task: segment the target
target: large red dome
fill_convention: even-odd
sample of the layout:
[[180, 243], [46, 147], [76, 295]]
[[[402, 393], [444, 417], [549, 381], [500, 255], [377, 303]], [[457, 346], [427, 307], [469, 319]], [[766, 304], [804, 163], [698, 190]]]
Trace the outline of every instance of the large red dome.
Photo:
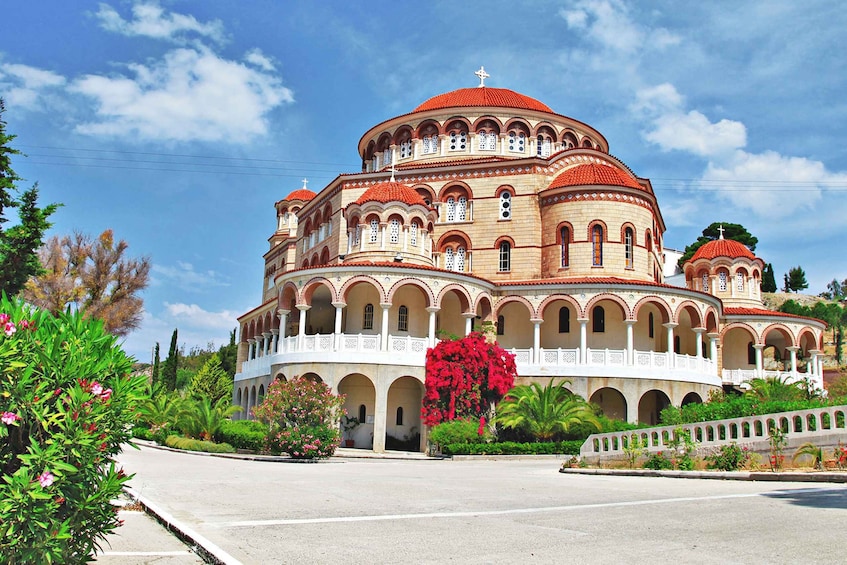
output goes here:
[[418, 205], [427, 206], [421, 195], [411, 188], [401, 183], [392, 181], [377, 184], [370, 188], [357, 199], [355, 203], [361, 205], [367, 202], [375, 202], [386, 203], [396, 201], [411, 205], [420, 204]]
[[432, 110], [459, 107], [502, 107], [531, 110], [554, 113], [551, 108], [537, 100], [511, 90], [482, 86], [484, 87], [465, 88], [442, 94], [433, 97], [424, 102], [414, 109], [412, 113]]
[[554, 179], [548, 188], [556, 188], [587, 185], [603, 185], [629, 187], [643, 190], [643, 188], [633, 177], [614, 167], [607, 165], [595, 163], [584, 163], [568, 169]]
[[706, 259], [710, 260], [719, 257], [725, 257], [733, 259], [738, 258], [756, 259], [755, 255], [743, 244], [734, 240], [728, 239], [717, 239], [700, 246], [692, 257], [690, 261], [694, 262], [700, 259]]
[[297, 200], [308, 201], [312, 200], [316, 195], [316, 193], [310, 190], [305, 188], [301, 188], [294, 191], [289, 194], [284, 200], [289, 201]]

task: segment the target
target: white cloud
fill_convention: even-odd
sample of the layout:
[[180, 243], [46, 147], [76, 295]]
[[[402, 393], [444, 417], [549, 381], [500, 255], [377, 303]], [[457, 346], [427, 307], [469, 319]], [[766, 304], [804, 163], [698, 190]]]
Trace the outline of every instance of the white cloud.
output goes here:
[[236, 317], [240, 314], [234, 311], [226, 310], [218, 312], [213, 312], [207, 311], [196, 304], [187, 304], [181, 303], [171, 304], [166, 302], [165, 305], [167, 312], [172, 318], [195, 329], [199, 328], [211, 330], [231, 329], [237, 325]]
[[570, 8], [562, 8], [559, 13], [565, 20], [569, 28], [585, 32], [587, 38], [598, 44], [601, 48], [622, 53], [633, 53], [647, 49], [662, 49], [680, 43], [680, 37], [663, 28], [649, 28], [633, 20], [630, 16], [627, 6], [619, 0], [606, 0], [602, 1], [580, 0]]
[[687, 151], [696, 155], [706, 157], [723, 154], [746, 146], [746, 128], [742, 123], [731, 120], [723, 119], [715, 123], [710, 122], [706, 116], [696, 110], [686, 113], [672, 113], [663, 115], [655, 120], [653, 129], [645, 134], [645, 139], [660, 146], [662, 150], [678, 150]]
[[229, 283], [225, 282], [220, 279], [220, 274], [213, 270], [197, 271], [191, 263], [178, 261], [176, 266], [167, 266], [156, 264], [152, 266], [153, 279], [152, 284], [162, 284], [162, 279], [185, 290], [192, 290], [196, 291], [208, 287], [216, 287], [229, 286]]
[[65, 77], [51, 71], [20, 64], [0, 64], [0, 90], [9, 105], [20, 108], [32, 109], [38, 107], [42, 98], [46, 93], [54, 92], [56, 88], [63, 86], [66, 82]]
[[274, 71], [275, 67], [271, 59], [265, 55], [259, 48], [255, 48], [245, 53], [245, 61], [258, 67], [267, 72]]
[[223, 24], [219, 20], [203, 23], [199, 22], [194, 16], [175, 13], [166, 13], [156, 2], [138, 2], [132, 7], [133, 19], [127, 21], [113, 8], [107, 4], [101, 3], [95, 15], [99, 20], [102, 28], [106, 30], [128, 36], [142, 36], [180, 42], [185, 41], [185, 34], [194, 34], [205, 37], [217, 42], [222, 42], [224, 38]]
[[122, 137], [129, 136], [158, 141], [211, 141], [244, 142], [268, 132], [267, 113], [282, 104], [293, 102], [292, 92], [283, 86], [279, 77], [264, 70], [221, 58], [207, 48], [178, 48], [166, 54], [163, 60], [148, 65], [138, 64], [127, 65], [132, 77], [87, 75], [75, 80], [70, 87], [71, 91], [94, 99], [99, 120], [78, 125], [76, 130], [82, 134]]

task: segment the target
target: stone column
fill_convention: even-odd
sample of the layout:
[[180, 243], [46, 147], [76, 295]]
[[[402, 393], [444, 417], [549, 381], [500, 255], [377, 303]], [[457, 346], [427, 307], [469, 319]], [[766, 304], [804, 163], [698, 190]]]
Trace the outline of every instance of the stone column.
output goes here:
[[381, 453], [385, 452], [385, 441], [387, 418], [387, 404], [388, 388], [379, 377], [375, 389], [375, 406], [373, 432], [373, 451], [377, 453]]
[[441, 134], [438, 136], [439, 142], [439, 155], [443, 157], [446, 153], [447, 145], [448, 145], [447, 140], [449, 136], [446, 134]]
[[299, 304], [295, 306], [299, 311], [300, 309], [299, 324], [297, 340], [297, 351], [303, 351], [303, 342], [306, 330], [306, 313], [312, 306], [305, 304]]
[[271, 350], [272, 339], [273, 335], [272, 332], [263, 332], [263, 356], [269, 355]]
[[342, 319], [343, 309], [347, 304], [343, 302], [333, 302], [332, 304], [335, 308], [334, 343], [334, 350], [339, 351], [340, 347], [342, 332]]
[[626, 363], [631, 366], [634, 365], [634, 336], [633, 327], [637, 320], [624, 320], [624, 324], [626, 325], [626, 340], [627, 356]]
[[531, 318], [530, 321], [534, 325], [533, 332], [533, 364], [540, 364], [540, 326], [544, 320], [540, 318]]
[[587, 324], [590, 319], [584, 318], [576, 318], [580, 325], [580, 364], [584, 365], [587, 364]]
[[717, 350], [718, 339], [720, 334], [716, 332], [711, 332], [706, 334], [710, 341], [710, 359], [717, 364], [718, 348]]
[[381, 351], [388, 351], [389, 325], [389, 310], [391, 306], [391, 303], [380, 303], [380, 307], [382, 308], [381, 333]]
[[763, 377], [763, 362], [762, 351], [765, 345], [761, 344], [754, 344], [753, 347], [755, 351], [755, 368], [757, 377]]
[[428, 335], [429, 347], [435, 347], [436, 318], [436, 313], [441, 309], [438, 307], [427, 307], [426, 310], [429, 314], [429, 320]]
[[278, 353], [279, 335], [279, 329], [271, 329], [272, 338], [272, 342], [270, 354], [273, 355]]
[[667, 339], [668, 345], [667, 344], [668, 355], [668, 364], [669, 368], [675, 367], [674, 330], [679, 324], [673, 323], [666, 323], [662, 325], [667, 329]]
[[696, 341], [696, 357], [701, 360], [702, 357], [702, 353], [703, 335], [706, 330], [703, 328], [694, 328], [691, 330], [695, 333]]
[[288, 317], [291, 311], [283, 309], [278, 309], [277, 313], [280, 320], [280, 342], [284, 343], [285, 338], [287, 333]]
[[247, 339], [248, 345], [248, 351], [247, 360], [249, 361], [254, 359], [254, 345], [257, 341], [253, 338], [249, 338]]
[[471, 312], [467, 312], [462, 314], [465, 319], [465, 336], [469, 335], [473, 330], [473, 321], [476, 317], [475, 313]]
[[791, 373], [793, 378], [796, 379], [797, 377], [797, 352], [800, 348], [796, 346], [790, 346], [786, 348], [790, 353]]

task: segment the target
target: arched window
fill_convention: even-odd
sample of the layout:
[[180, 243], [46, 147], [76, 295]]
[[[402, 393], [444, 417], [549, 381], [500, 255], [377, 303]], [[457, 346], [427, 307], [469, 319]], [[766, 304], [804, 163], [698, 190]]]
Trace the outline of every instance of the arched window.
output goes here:
[[736, 282], [737, 290], [739, 291], [743, 291], [744, 289], [744, 273], [740, 272], [736, 272]]
[[366, 423], [366, 407], [363, 403], [359, 406], [358, 413], [358, 418], [359, 422], [363, 424]]
[[403, 412], [404, 412], [402, 407], [398, 407], [396, 411], [396, 414], [395, 425], [400, 426], [404, 425], [403, 424]]
[[633, 243], [633, 230], [630, 228], [626, 228], [624, 234], [626, 268], [630, 269], [634, 268]]
[[538, 135], [537, 140], [537, 156], [544, 157], [548, 157], [551, 153], [552, 143], [552, 139], [548, 136], [542, 135]]
[[560, 227], [560, 237], [561, 267], [565, 268], [569, 267], [569, 249], [570, 231], [567, 226]]
[[467, 205], [467, 198], [464, 196], [459, 196], [456, 207], [456, 221], [463, 222], [461, 221], [466, 221]]
[[360, 244], [360, 236], [361, 226], [359, 225], [357, 220], [354, 220], [353, 228], [354, 240], [354, 246], [359, 246]]
[[605, 314], [604, 310], [602, 306], [595, 306], [592, 311], [592, 329], [594, 333], [603, 333], [605, 330]]
[[479, 150], [496, 150], [496, 139], [497, 137], [495, 133], [486, 130], [482, 130], [478, 132], [478, 146]]
[[722, 269], [719, 273], [719, 292], [726, 292], [727, 288], [727, 272]]
[[506, 272], [510, 271], [510, 262], [511, 246], [508, 241], [502, 241], [499, 246], [499, 272]]
[[702, 275], [701, 286], [702, 291], [705, 292], [709, 292], [709, 274], [704, 272]]
[[504, 335], [505, 327], [505, 320], [503, 315], [499, 315], [497, 318], [496, 330], [496, 334], [499, 335]]
[[445, 249], [445, 261], [444, 268], [449, 271], [454, 270], [455, 261], [454, 260], [454, 253], [453, 248], [449, 247]]
[[455, 197], [451, 196], [447, 198], [446, 205], [446, 216], [447, 222], [454, 222], [456, 218], [456, 206]]
[[389, 227], [389, 232], [390, 242], [394, 244], [399, 243], [400, 224], [399, 220], [395, 218], [390, 220]]
[[400, 158], [406, 158], [411, 157], [412, 153], [412, 140], [408, 140], [400, 143]]
[[433, 154], [438, 152], [439, 143], [439, 139], [437, 134], [423, 136], [422, 144], [423, 148], [423, 154]]
[[460, 246], [457, 249], [456, 253], [455, 272], [465, 272], [465, 263], [466, 251], [464, 247]]
[[504, 190], [500, 195], [500, 219], [507, 220], [511, 219], [511, 200], [512, 196], [510, 192]]
[[509, 134], [509, 150], [512, 152], [516, 152], [523, 153], [525, 149], [526, 138], [525, 134], [521, 132], [511, 131]]
[[404, 332], [408, 331], [408, 309], [406, 305], [401, 305], [398, 310], [398, 331]]
[[409, 230], [410, 242], [411, 246], [417, 246], [418, 224], [413, 222], [410, 226]]
[[370, 243], [376, 243], [378, 239], [379, 225], [379, 219], [373, 218], [370, 222], [370, 234], [369, 239]]
[[648, 337], [650, 338], [654, 338], [654, 316], [652, 312], [648, 314]]
[[365, 305], [364, 309], [363, 318], [363, 329], [368, 330], [373, 329], [374, 307], [371, 303]]
[[450, 150], [452, 151], [465, 150], [467, 145], [467, 133], [463, 131], [454, 131], [450, 133]]
[[596, 223], [592, 229], [592, 266], [603, 266], [603, 227]]
[[568, 307], [563, 306], [559, 309], [558, 316], [558, 333], [569, 333], [570, 329], [570, 312]]

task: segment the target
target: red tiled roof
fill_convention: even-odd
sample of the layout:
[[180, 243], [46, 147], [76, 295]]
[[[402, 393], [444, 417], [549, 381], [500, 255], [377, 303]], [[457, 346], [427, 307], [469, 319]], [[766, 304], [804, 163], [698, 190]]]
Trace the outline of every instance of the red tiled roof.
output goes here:
[[487, 87], [476, 87], [474, 88], [464, 88], [432, 97], [415, 108], [412, 113], [430, 110], [457, 107], [480, 107], [485, 106], [524, 109], [553, 113], [551, 108], [537, 100], [511, 90]]
[[586, 185], [600, 185], [623, 186], [643, 190], [642, 186], [631, 176], [615, 167], [597, 163], [586, 163], [569, 168], [554, 179], [548, 188], [555, 188]]
[[812, 320], [826, 324], [827, 323], [816, 318], [795, 315], [783, 312], [757, 308], [731, 307], [727, 307], [723, 309], [725, 315], [759, 316], [770, 316], [790, 318], [806, 320]]
[[287, 201], [296, 200], [309, 201], [313, 199], [316, 195], [316, 193], [308, 189], [302, 188], [294, 191], [287, 196], [284, 200]]
[[522, 286], [545, 285], [570, 285], [593, 284], [606, 284], [636, 286], [649, 286], [673, 289], [680, 289], [680, 287], [653, 281], [645, 281], [626, 279], [615, 277], [573, 277], [569, 278], [555, 278], [517, 281], [500, 281], [493, 283], [498, 286]]
[[755, 255], [743, 244], [734, 240], [728, 239], [718, 239], [709, 242], [700, 247], [689, 261], [696, 261], [703, 258], [711, 260], [717, 257], [739, 258], [756, 259]]
[[370, 188], [357, 199], [356, 204], [361, 205], [365, 203], [374, 201], [384, 203], [396, 201], [411, 205], [417, 204], [427, 206], [421, 195], [411, 188], [401, 183], [392, 181], [377, 184]]

